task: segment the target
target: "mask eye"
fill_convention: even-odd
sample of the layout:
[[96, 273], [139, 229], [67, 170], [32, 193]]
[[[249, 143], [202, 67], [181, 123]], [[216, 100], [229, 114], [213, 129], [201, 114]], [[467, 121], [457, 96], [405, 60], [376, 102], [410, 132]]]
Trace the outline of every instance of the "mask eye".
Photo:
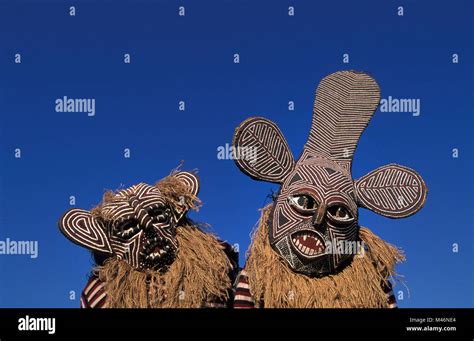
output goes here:
[[134, 236], [140, 231], [140, 227], [137, 219], [128, 219], [123, 221], [122, 221], [114, 226], [113, 229], [112, 233], [119, 238], [127, 240]]
[[167, 206], [163, 205], [159, 205], [152, 207], [147, 211], [150, 216], [154, 218], [155, 221], [159, 223], [163, 223], [168, 221], [170, 210]]
[[328, 208], [327, 213], [329, 218], [334, 221], [338, 223], [351, 223], [354, 219], [352, 215], [349, 210], [345, 207], [343, 206], [336, 205]]
[[299, 194], [288, 197], [288, 203], [298, 212], [305, 215], [309, 215], [313, 213], [317, 210], [318, 206], [316, 201], [311, 195], [307, 194]]

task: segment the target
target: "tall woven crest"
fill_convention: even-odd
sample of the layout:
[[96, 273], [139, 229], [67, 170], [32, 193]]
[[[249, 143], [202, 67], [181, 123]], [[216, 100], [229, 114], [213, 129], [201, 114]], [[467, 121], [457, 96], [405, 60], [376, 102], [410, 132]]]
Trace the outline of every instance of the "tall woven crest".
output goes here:
[[366, 74], [353, 71], [340, 71], [325, 77], [320, 83], [316, 91], [316, 98], [314, 103], [312, 124], [308, 141], [305, 146], [305, 153], [318, 154], [336, 162], [350, 173], [354, 153], [361, 134], [367, 126], [380, 101], [380, 91], [378, 85], [373, 78]]

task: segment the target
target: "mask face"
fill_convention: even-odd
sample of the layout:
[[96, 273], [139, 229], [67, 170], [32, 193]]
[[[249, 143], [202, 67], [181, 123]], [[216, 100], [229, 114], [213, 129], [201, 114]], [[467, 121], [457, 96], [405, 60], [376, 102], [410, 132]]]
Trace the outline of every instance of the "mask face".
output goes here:
[[281, 184], [278, 195], [274, 202], [269, 222], [269, 243], [293, 271], [317, 277], [333, 274], [346, 265], [361, 246], [355, 245], [359, 240], [358, 208], [363, 207], [390, 218], [400, 218], [410, 216], [422, 208], [426, 199], [427, 189], [422, 177], [412, 169], [394, 164], [383, 166], [356, 180], [352, 178], [351, 170], [353, 155], [360, 137], [375, 111], [380, 100], [380, 93], [377, 83], [367, 74], [351, 71], [340, 71], [325, 77], [317, 88], [312, 123], [308, 140], [299, 159], [295, 161], [286, 141], [276, 124], [262, 117], [250, 118], [241, 123], [234, 133], [233, 150], [247, 150], [251, 158], [239, 158], [234, 161], [242, 171], [254, 179]]
[[142, 183], [117, 192], [110, 202], [105, 203], [102, 208], [102, 216], [106, 217], [102, 222], [107, 231], [112, 250], [117, 258], [126, 260], [132, 266], [141, 270], [164, 270], [173, 262], [178, 249], [178, 244], [176, 238], [176, 222], [172, 214], [172, 210], [162, 194], [156, 187]]
[[188, 200], [173, 200], [173, 204], [157, 187], [142, 183], [118, 191], [100, 205], [100, 214], [93, 214], [87, 210], [75, 209], [68, 210], [59, 221], [60, 230], [70, 240], [98, 254], [124, 260], [138, 271], [154, 271], [165, 272], [175, 259], [179, 249], [179, 245], [176, 238], [177, 226], [190, 207], [190, 202], [197, 199], [197, 194], [199, 190], [199, 181], [196, 175], [188, 172], [179, 172], [173, 175], [184, 190]]
[[345, 261], [353, 254], [341, 254], [330, 250], [336, 250], [335, 246], [345, 242], [355, 242], [358, 238], [357, 210], [353, 182], [343, 170], [335, 164], [320, 165], [310, 159], [301, 164], [291, 173], [283, 184], [275, 203], [269, 224], [269, 239], [272, 246], [286, 261], [293, 270], [312, 276], [320, 276], [332, 273]]

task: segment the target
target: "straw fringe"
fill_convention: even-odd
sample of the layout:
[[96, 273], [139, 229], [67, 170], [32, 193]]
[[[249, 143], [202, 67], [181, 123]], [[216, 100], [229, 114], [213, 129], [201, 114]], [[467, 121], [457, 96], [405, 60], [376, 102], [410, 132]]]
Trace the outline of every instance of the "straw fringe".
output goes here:
[[170, 175], [158, 181], [155, 185], [160, 191], [167, 199], [169, 203], [172, 207], [182, 206], [184, 204], [188, 209], [192, 209], [198, 211], [202, 204], [198, 197], [191, 193], [185, 183], [180, 180], [173, 175], [179, 173], [179, 168], [172, 171]]
[[313, 278], [300, 274], [294, 273], [271, 247], [268, 240], [268, 219], [272, 206], [268, 205], [263, 209], [258, 228], [254, 231], [252, 241], [247, 258], [246, 269], [249, 279], [249, 285], [256, 307], [277, 308], [342, 308], [387, 307], [387, 296], [380, 285], [385, 281], [394, 280], [399, 281], [398, 276], [394, 271], [395, 264], [406, 260], [401, 250], [382, 240], [368, 229], [363, 227], [360, 228], [360, 238], [366, 245], [368, 249], [363, 256], [356, 256], [348, 266], [338, 273], [320, 278]]
[[176, 259], [165, 274], [161, 274], [155, 271], [140, 272], [132, 268], [127, 262], [113, 258], [108, 259], [103, 266], [97, 267], [94, 271], [101, 281], [105, 283], [105, 290], [108, 296], [108, 307], [115, 308], [197, 308], [213, 302], [226, 302], [229, 298], [229, 290], [232, 284], [228, 274], [232, 266], [218, 240], [213, 235], [200, 231], [196, 226], [182, 226], [177, 228], [177, 239], [180, 246]]

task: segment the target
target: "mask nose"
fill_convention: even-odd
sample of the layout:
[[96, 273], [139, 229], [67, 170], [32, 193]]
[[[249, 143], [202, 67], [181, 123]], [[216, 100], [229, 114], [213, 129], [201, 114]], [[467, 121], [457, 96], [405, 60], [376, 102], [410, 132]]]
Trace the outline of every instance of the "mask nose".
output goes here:
[[326, 205], [322, 204], [318, 206], [317, 210], [313, 216], [312, 219], [312, 224], [314, 227], [318, 227], [323, 223], [326, 211]]

